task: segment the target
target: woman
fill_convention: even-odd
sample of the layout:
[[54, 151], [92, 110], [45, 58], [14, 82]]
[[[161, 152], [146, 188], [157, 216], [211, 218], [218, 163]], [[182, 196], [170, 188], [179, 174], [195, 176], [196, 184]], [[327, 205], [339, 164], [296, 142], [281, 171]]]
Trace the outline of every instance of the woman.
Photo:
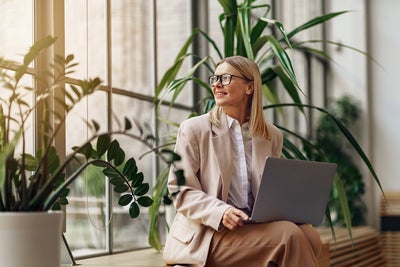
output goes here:
[[[248, 220], [259, 185], [266, 157], [280, 157], [283, 143], [282, 135], [278, 129], [265, 121], [262, 106], [261, 79], [259, 69], [253, 61], [241, 56], [234, 56], [225, 59], [218, 63], [214, 75], [210, 75], [209, 82], [213, 90], [216, 106], [211, 112], [185, 121], [179, 127], [175, 151], [183, 157], [178, 166], [183, 169], [186, 180], [174, 202], [177, 212], [166, 242], [163, 256], [166, 263], [170, 265], [179, 264], [194, 266], [244, 266], [248, 267], [255, 266], [311, 267], [317, 266], [316, 257], [322, 246], [318, 233], [309, 225], [298, 225], [285, 221], [257, 224], [246, 224], [242, 222]], [[171, 170], [168, 183], [170, 192], [178, 191], [176, 180]]]

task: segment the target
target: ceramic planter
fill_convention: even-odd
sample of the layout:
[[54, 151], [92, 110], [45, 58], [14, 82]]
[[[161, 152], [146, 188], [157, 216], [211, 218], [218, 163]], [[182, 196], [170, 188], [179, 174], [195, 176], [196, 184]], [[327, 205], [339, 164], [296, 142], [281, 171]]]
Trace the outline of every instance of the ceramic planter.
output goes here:
[[63, 214], [60, 212], [53, 213], [41, 212], [0, 212], [0, 252], [1, 266], [14, 267], [20, 267], [24, 266], [35, 267], [60, 267], [60, 248], [62, 237], [62, 222]]

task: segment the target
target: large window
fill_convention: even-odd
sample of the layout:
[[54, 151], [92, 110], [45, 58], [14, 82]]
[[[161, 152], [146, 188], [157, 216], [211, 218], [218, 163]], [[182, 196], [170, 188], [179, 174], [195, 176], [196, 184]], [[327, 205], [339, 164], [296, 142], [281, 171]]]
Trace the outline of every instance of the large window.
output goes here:
[[[78, 140], [84, 141], [89, 133], [82, 120], [96, 120], [103, 129], [116, 128], [125, 116], [143, 123], [148, 123], [161, 136], [166, 135], [164, 127], [158, 126], [154, 114], [155, 106], [152, 101], [159, 78], [172, 63], [181, 46], [189, 33], [190, 20], [189, 1], [177, 0], [171, 2], [159, 1], [124, 0], [102, 1], [96, 0], [88, 1], [65, 0], [65, 54], [74, 54], [80, 64], [77, 70], [70, 78], [84, 78], [98, 76], [103, 80], [103, 89], [79, 105], [69, 119], [66, 132], [67, 149]], [[66, 237], [75, 257], [91, 254], [129, 250], [148, 246], [148, 221], [147, 210], [143, 209], [139, 218], [133, 220], [129, 218], [127, 210], [119, 206], [109, 187], [107, 180], [102, 174], [89, 169], [81, 178], [72, 185], [72, 191], [67, 209], [67, 228]], [[133, 156], [137, 159], [149, 150], [142, 144], [126, 137], [118, 137], [120, 143], [127, 153], [126, 157]], [[150, 184], [157, 177], [156, 158], [149, 154], [137, 163]], [[189, 109], [192, 104], [190, 90], [178, 101]], [[174, 112], [176, 121], [180, 121], [187, 117], [187, 112]]]
[[[73, 84], [78, 79], [99, 77], [102, 81], [101, 89], [75, 106], [68, 118], [61, 142], [67, 155], [71, 151], [71, 146], [85, 142], [91, 133], [85, 121], [95, 120], [104, 131], [117, 127], [125, 116], [141, 123], [147, 123], [162, 139], [174, 130], [157, 123], [155, 116], [155, 106], [153, 100], [156, 86], [161, 76], [173, 62], [176, 55], [190, 32], [190, 1], [182, 0], [167, 1], [159, 0], [148, 1], [136, 0], [79, 0], [45, 1], [24, 0], [18, 1], [0, 0], [0, 8], [2, 12], [0, 19], [0, 40], [2, 44], [0, 56], [20, 62], [24, 53], [28, 50], [34, 40], [49, 34], [57, 37], [55, 53], [64, 56], [73, 54], [78, 65], [73, 73], [69, 74], [68, 82]], [[101, 172], [90, 168], [71, 184], [71, 191], [66, 209], [66, 228], [65, 237], [74, 257], [128, 250], [147, 246], [148, 224], [147, 210], [143, 209], [138, 219], [130, 219], [127, 211], [116, 203], [117, 198], [109, 187], [107, 179]], [[171, 109], [167, 105], [161, 109], [172, 114], [171, 118], [178, 122], [187, 117], [193, 103], [190, 89], [178, 99], [181, 107]], [[157, 175], [157, 158], [150, 154], [138, 161], [138, 165], [148, 182], [152, 183]], [[126, 137], [117, 136], [118, 140], [127, 153], [127, 157], [133, 156], [137, 159], [149, 150], [142, 144]], [[35, 151], [34, 124], [32, 119], [32, 133], [28, 135], [31, 146], [30, 154]], [[33, 79], [26, 78], [23, 83], [30, 87], [34, 86]], [[35, 102], [34, 95], [28, 95], [27, 102]], [[74, 172], [74, 166], [70, 166], [68, 172]], [[50, 55], [46, 62], [53, 60]], [[189, 61], [184, 68], [189, 68]], [[1, 90], [2, 96], [7, 92]]]

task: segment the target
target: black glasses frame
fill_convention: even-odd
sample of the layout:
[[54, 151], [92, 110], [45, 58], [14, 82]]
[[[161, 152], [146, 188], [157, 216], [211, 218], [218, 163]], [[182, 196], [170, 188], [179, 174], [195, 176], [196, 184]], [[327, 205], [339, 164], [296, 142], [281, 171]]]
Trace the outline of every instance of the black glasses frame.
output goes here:
[[[253, 81], [245, 77], [241, 76], [239, 76], [231, 74], [225, 73], [226, 74], [216, 75], [210, 75], [209, 78], [209, 84], [210, 86], [214, 86], [216, 85], [218, 81], [223, 85], [226, 86], [230, 84], [233, 76], [234, 77], [239, 78], [248, 81]], [[223, 78], [225, 77], [229, 77], [229, 79], [227, 81], [223, 82]]]

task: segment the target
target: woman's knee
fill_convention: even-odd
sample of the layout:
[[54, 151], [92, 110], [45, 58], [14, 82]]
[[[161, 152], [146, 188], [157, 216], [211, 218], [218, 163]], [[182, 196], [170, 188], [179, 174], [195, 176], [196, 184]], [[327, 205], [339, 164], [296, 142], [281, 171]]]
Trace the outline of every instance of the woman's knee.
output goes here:
[[315, 256], [318, 256], [322, 249], [323, 244], [319, 233], [310, 225], [309, 224], [305, 224], [299, 226], [308, 240], [313, 250]]
[[289, 221], [279, 221], [275, 223], [275, 227], [280, 233], [282, 240], [290, 241], [298, 243], [308, 243], [311, 247], [315, 256], [319, 254], [322, 248], [322, 242], [319, 233], [310, 225], [298, 225]]

